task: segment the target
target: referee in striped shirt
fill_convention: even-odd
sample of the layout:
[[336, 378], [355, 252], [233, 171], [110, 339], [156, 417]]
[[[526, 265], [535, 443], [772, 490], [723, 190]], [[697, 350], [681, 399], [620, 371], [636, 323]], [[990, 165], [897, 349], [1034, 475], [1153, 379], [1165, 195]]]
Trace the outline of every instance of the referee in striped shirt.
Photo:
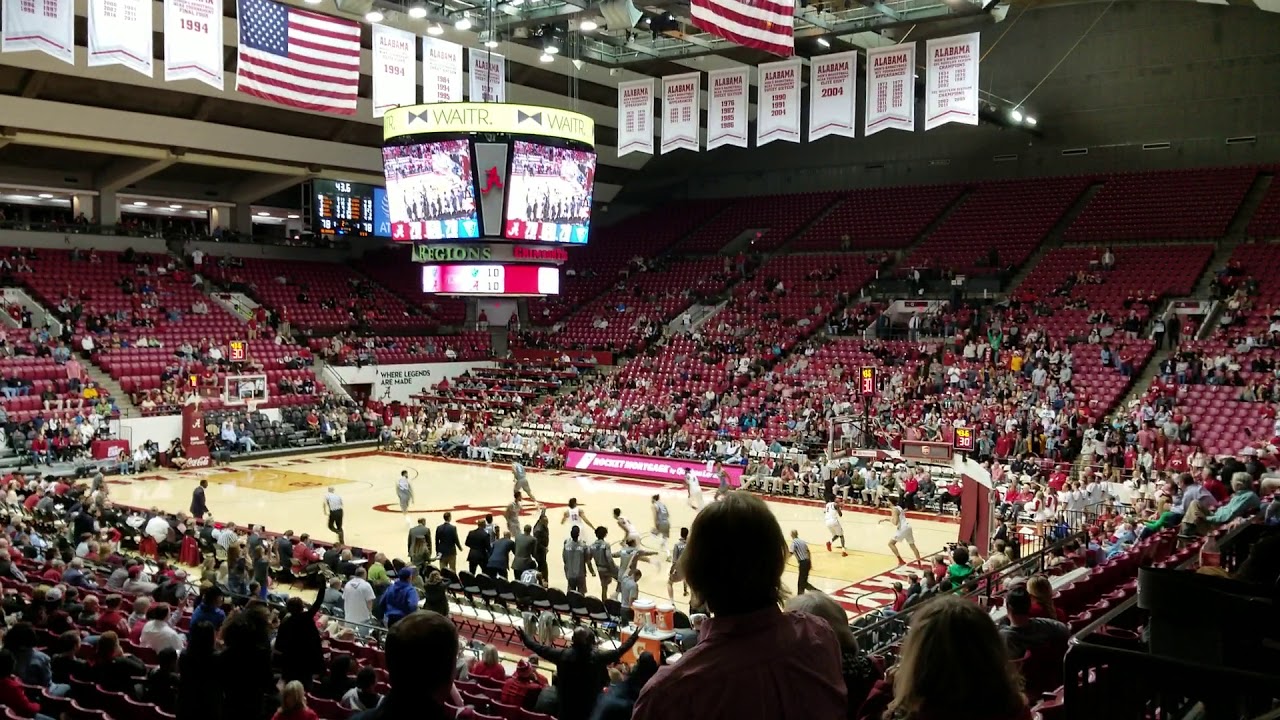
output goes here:
[[797, 595], [802, 594], [808, 589], [819, 590], [815, 586], [811, 585], [808, 580], [812, 566], [810, 553], [807, 543], [798, 537], [798, 531], [793, 529], [790, 533], [792, 539], [790, 548], [799, 565], [799, 576], [797, 590]]

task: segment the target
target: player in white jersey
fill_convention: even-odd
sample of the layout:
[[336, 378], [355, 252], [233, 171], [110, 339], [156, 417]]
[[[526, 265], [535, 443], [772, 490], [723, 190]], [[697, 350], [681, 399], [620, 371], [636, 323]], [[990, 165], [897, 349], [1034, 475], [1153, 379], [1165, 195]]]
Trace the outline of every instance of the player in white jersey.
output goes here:
[[700, 482], [690, 469], [685, 470], [684, 478], [687, 488], [690, 507], [696, 512], [702, 509], [704, 502], [703, 491]]
[[831, 540], [826, 543], [826, 547], [829, 552], [833, 550], [833, 542], [838, 539], [839, 540], [843, 556], [848, 556], [843, 529], [840, 520], [842, 513], [838, 504], [834, 501], [829, 501], [825, 507], [825, 524], [829, 532], [832, 536]]
[[913, 530], [907, 518], [904, 507], [905, 500], [899, 500], [898, 504], [891, 507], [891, 517], [880, 520], [880, 523], [891, 523], [895, 528], [895, 532], [888, 545], [901, 566], [907, 562], [902, 558], [897, 546], [898, 541], [905, 541], [914, 553], [917, 564], [923, 566], [921, 556], [914, 539]]
[[613, 516], [617, 524], [624, 534], [624, 541], [634, 539], [639, 542], [640, 536], [633, 523], [627, 517], [623, 516], [620, 508], [613, 508]]
[[[569, 521], [572, 527], [577, 527], [581, 528], [584, 525], [593, 530], [595, 527], [587, 517], [584, 510], [578, 507], [578, 502], [576, 498], [570, 498], [568, 502], [568, 507], [563, 514], [562, 519], [562, 525]], [[580, 529], [580, 533], [584, 531]]]
[[411, 524], [406, 512], [414, 499], [413, 487], [408, 475], [408, 471], [404, 469], [401, 473], [397, 481], [396, 491], [401, 511], [406, 523]]

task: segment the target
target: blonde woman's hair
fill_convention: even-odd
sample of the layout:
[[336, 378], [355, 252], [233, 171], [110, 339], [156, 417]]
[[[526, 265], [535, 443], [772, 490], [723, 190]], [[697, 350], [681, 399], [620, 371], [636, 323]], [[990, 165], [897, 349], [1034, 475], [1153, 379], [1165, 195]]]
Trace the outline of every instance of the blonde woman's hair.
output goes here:
[[1044, 575], [1034, 575], [1027, 581], [1026, 586], [1029, 595], [1043, 608], [1048, 612], [1051, 619], [1056, 619], [1056, 609], [1053, 600], [1053, 595], [1054, 591], [1050, 582]]
[[281, 691], [280, 699], [281, 701], [281, 710], [287, 712], [292, 712], [307, 707], [306, 700], [305, 689], [301, 682], [295, 680], [287, 683]]
[[1021, 691], [1021, 681], [1008, 656], [1008, 651], [993, 621], [976, 603], [947, 594], [928, 601], [915, 613], [902, 646], [893, 684], [894, 699], [889, 708], [891, 715], [902, 718], [945, 717], [955, 720], [977, 720], [994, 717], [1015, 717], [1025, 712], [1026, 702]]
[[481, 662], [486, 665], [495, 665], [500, 663], [500, 657], [496, 648], [491, 644], [486, 644], [482, 650], [480, 656]]

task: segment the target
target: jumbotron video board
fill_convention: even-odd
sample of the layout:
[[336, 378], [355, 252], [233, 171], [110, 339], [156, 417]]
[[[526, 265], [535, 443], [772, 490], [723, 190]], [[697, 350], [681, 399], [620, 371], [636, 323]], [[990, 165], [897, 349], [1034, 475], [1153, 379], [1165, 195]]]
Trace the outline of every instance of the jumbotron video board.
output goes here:
[[391, 237], [396, 243], [488, 239], [580, 245], [588, 242], [596, 164], [593, 120], [585, 115], [555, 108], [501, 103], [441, 103], [397, 108], [384, 115], [383, 157]]

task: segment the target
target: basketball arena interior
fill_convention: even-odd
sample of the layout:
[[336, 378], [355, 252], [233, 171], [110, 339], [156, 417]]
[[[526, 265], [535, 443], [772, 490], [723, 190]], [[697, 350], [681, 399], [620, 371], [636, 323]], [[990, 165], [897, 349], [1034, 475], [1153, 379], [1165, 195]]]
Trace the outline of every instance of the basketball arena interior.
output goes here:
[[622, 719], [1263, 720], [1280, 711], [1280, 496], [1280, 0], [258, 0], [0, 0], [0, 711], [6, 719], [72, 720]]

